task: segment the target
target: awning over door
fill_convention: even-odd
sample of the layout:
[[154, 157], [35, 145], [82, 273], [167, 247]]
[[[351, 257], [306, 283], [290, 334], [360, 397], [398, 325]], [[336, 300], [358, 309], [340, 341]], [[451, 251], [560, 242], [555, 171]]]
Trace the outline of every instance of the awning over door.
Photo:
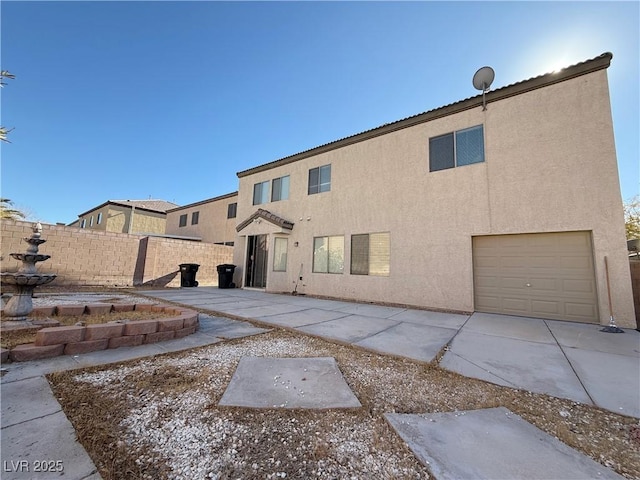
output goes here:
[[242, 235], [250, 235], [274, 233], [281, 233], [290, 234], [294, 226], [294, 223], [284, 219], [266, 210], [260, 208], [245, 220], [236, 226], [236, 230], [238, 233], [242, 232]]
[[582, 322], [599, 323], [593, 257], [590, 232], [562, 232], [557, 233], [481, 236], [473, 238], [474, 298], [476, 311]]

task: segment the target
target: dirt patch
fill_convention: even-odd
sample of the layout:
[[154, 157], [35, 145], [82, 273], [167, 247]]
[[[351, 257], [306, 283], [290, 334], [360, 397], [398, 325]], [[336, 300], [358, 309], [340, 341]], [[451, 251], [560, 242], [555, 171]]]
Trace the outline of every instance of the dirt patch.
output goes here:
[[[435, 364], [425, 364], [376, 354], [291, 332], [274, 331], [258, 336], [229, 341], [202, 348], [104, 367], [58, 373], [48, 376], [54, 392], [104, 479], [283, 478], [388, 478], [401, 479], [430, 478], [428, 469], [421, 465], [383, 418], [383, 413], [432, 413], [504, 406], [546, 432], [628, 478], [640, 478], [639, 430], [638, 420], [567, 400], [499, 386], [468, 378], [441, 369]], [[316, 411], [217, 407], [241, 356], [298, 357], [334, 356], [347, 382], [364, 407], [356, 409]]]

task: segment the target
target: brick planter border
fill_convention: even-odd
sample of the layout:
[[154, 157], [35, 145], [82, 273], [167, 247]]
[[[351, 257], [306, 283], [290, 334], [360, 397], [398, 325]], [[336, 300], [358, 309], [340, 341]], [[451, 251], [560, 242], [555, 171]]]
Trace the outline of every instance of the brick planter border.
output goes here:
[[[197, 311], [165, 304], [118, 304], [116, 305], [67, 305], [55, 307], [55, 312], [60, 315], [94, 313], [98, 312], [103, 313], [129, 311], [145, 311], [171, 314], [170, 317], [147, 320], [127, 321], [114, 321], [102, 324], [83, 326], [68, 326], [46, 327], [37, 331], [34, 343], [19, 345], [10, 350], [0, 348], [0, 357], [3, 364], [10, 359], [15, 362], [50, 358], [65, 354], [70, 355], [115, 348], [122, 346], [136, 346], [179, 338], [195, 333], [199, 324]], [[37, 313], [52, 313], [54, 307], [47, 307]]]

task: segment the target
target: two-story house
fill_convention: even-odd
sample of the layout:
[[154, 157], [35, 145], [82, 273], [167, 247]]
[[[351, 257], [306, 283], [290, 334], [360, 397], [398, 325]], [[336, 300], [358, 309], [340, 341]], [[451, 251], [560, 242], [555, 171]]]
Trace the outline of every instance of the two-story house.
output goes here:
[[[618, 325], [635, 327], [635, 322], [607, 77], [612, 55], [608, 53], [565, 69], [487, 92], [485, 110], [481, 94], [238, 173], [237, 224], [234, 259], [237, 267], [234, 282], [243, 287], [413, 306], [452, 311], [476, 311], [605, 324], [609, 322], [608, 286]], [[605, 274], [605, 256], [608, 262], [609, 280]]]

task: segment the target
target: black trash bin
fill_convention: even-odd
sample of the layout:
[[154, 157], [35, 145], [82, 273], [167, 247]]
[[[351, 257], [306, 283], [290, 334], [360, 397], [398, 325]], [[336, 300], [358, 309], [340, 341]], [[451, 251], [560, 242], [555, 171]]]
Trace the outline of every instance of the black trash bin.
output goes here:
[[180, 264], [181, 282], [180, 287], [197, 287], [198, 283], [196, 280], [196, 272], [198, 271], [199, 265], [197, 264]]
[[235, 284], [233, 282], [233, 276], [236, 266], [231, 264], [223, 264], [217, 266], [218, 278], [218, 288], [235, 288]]

